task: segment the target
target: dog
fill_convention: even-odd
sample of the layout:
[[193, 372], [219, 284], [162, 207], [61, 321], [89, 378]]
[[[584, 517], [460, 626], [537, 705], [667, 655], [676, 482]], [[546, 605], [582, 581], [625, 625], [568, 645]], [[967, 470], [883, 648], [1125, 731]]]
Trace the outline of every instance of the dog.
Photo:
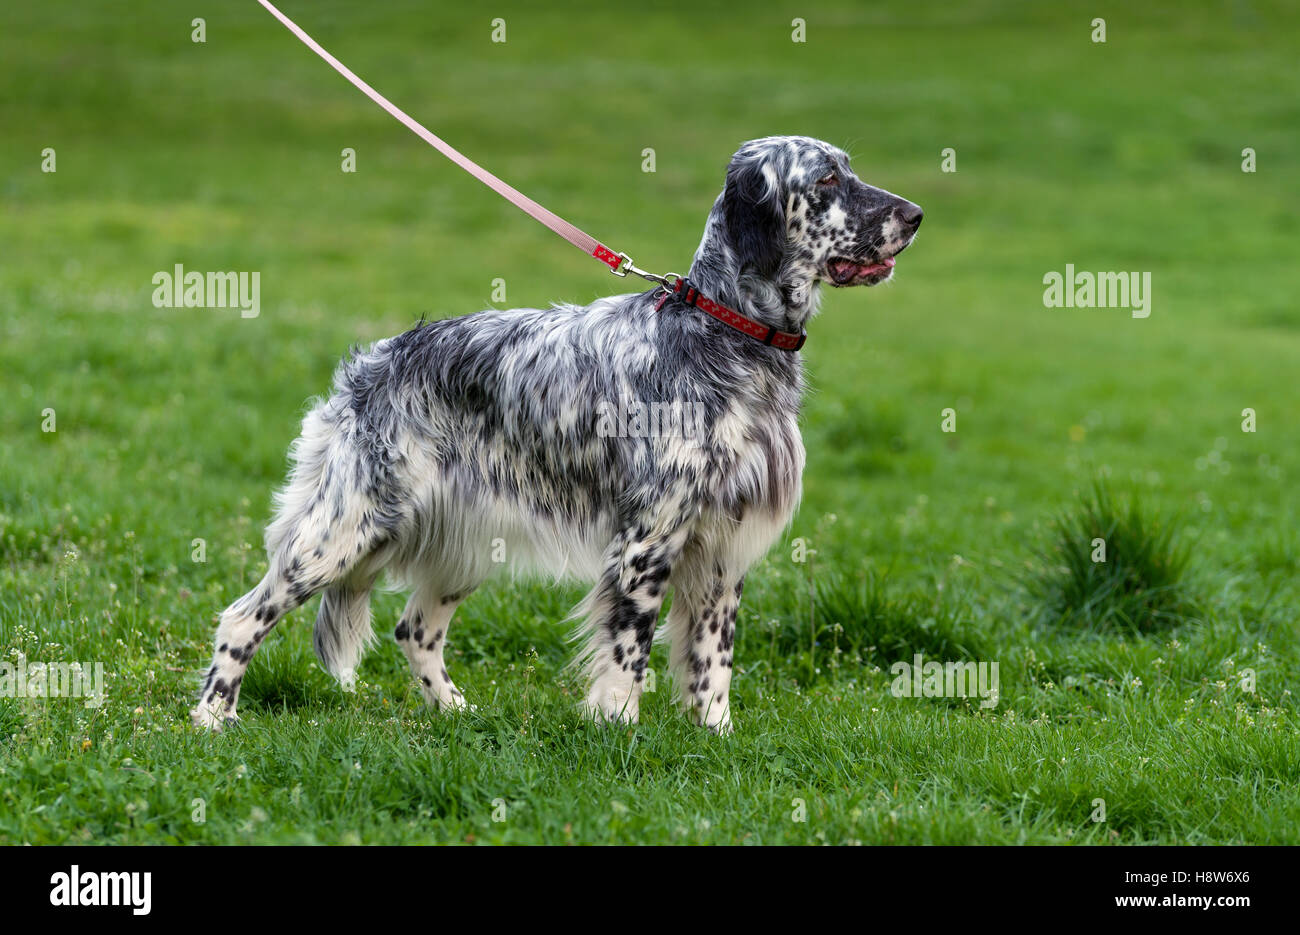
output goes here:
[[[686, 278], [648, 291], [546, 309], [493, 310], [427, 323], [353, 353], [337, 367], [332, 394], [306, 414], [265, 538], [270, 567], [261, 582], [220, 614], [213, 658], [191, 719], [213, 731], [234, 720], [242, 676], [261, 642], [283, 616], [321, 592], [313, 645], [324, 667], [348, 689], [372, 633], [368, 596], [382, 572], [412, 592], [394, 632], [430, 705], [451, 710], [467, 706], [444, 664], [449, 627], [456, 608], [497, 568], [595, 582], [578, 608], [587, 712], [598, 720], [634, 723], [662, 602], [674, 594], [667, 620], [672, 674], [685, 709], [700, 726], [722, 733], [732, 730], [730, 685], [737, 614], [746, 573], [786, 528], [800, 499], [805, 453], [797, 422], [805, 383], [800, 354], [805, 324], [818, 308], [820, 286], [876, 285], [892, 277], [896, 256], [913, 241], [923, 215], [920, 206], [859, 180], [842, 150], [809, 137], [786, 136], [747, 141], [733, 156]], [[671, 415], [647, 429], [646, 412]]]

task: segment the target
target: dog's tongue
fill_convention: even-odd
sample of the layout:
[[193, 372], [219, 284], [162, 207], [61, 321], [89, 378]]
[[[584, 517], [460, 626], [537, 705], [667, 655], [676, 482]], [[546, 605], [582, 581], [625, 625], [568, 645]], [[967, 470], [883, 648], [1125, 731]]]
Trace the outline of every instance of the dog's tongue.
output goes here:
[[870, 275], [886, 271], [895, 265], [895, 258], [889, 257], [879, 263], [867, 265], [861, 265], [857, 266], [855, 275], [860, 276]]
[[843, 282], [884, 272], [895, 266], [895, 258], [889, 257], [878, 263], [872, 264], [856, 264], [849, 261], [840, 261], [834, 264], [834, 272], [838, 281]]

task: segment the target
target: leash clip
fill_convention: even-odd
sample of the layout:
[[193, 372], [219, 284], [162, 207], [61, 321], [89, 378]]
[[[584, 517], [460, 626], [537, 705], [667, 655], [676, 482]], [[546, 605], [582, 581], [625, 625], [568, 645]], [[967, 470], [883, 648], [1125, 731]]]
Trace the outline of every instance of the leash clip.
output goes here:
[[617, 267], [611, 269], [612, 274], [621, 278], [625, 277], [630, 273], [657, 284], [669, 292], [673, 291], [677, 282], [681, 280], [680, 274], [670, 272], [662, 276], [654, 274], [636, 267], [631, 257], [625, 253], [621, 252], [617, 255], [621, 262]]
[[617, 253], [617, 255], [621, 262], [618, 266], [611, 268], [612, 274], [621, 278], [627, 276], [630, 271], [635, 271], [636, 269], [630, 256], [624, 252]]

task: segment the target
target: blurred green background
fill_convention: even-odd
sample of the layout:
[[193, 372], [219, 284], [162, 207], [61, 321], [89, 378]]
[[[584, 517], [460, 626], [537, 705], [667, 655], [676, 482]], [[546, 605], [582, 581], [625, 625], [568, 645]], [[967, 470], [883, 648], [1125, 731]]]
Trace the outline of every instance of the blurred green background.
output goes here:
[[[814, 389], [807, 405], [810, 459], [804, 517], [841, 513], [852, 542], [897, 554], [895, 520], [924, 492], [930, 514], [975, 514], [917, 550], [976, 552], [1019, 536], [1036, 503], [1054, 498], [1097, 465], [1152, 478], [1175, 499], [1203, 498], [1228, 536], [1275, 513], [1297, 467], [1299, 399], [1286, 388], [1298, 357], [1294, 265], [1297, 236], [1296, 32], [1283, 4], [1122, 5], [942, 4], [810, 6], [807, 43], [794, 44], [785, 6], [651, 5], [639, 14], [599, 15], [503, 5], [508, 42], [492, 44], [490, 16], [432, 4], [288, 3], [285, 10], [380, 91], [514, 185], [653, 270], [687, 265], [728, 158], [742, 140], [772, 133], [806, 133], [848, 148], [862, 177], [924, 204], [928, 222], [890, 289], [829, 292], [805, 353]], [[322, 390], [342, 350], [433, 318], [488, 307], [494, 277], [506, 279], [508, 306], [589, 300], [624, 285], [456, 169], [359, 94], [252, 2], [212, 5], [204, 45], [190, 42], [190, 10], [145, 4], [9, 8], [3, 36], [3, 173], [4, 451], [12, 471], [35, 467], [32, 494], [48, 504], [146, 480], [153, 509], [132, 521], [153, 542], [173, 531], [175, 510], [229, 508], [277, 478], [304, 399]], [[220, 311], [153, 309], [151, 275], [181, 261], [190, 270], [260, 270], [263, 312], [255, 321]], [[1151, 270], [1155, 311], [1140, 322], [1121, 310], [1044, 309], [1041, 276], [1068, 263], [1087, 270]], [[1230, 479], [1194, 469], [1220, 436], [1229, 440]], [[60, 411], [59, 452], [31, 430], [45, 405]], [[938, 432], [941, 409], [958, 410], [957, 437]], [[1090, 42], [1092, 16], [1109, 16], [1107, 43]], [[1260, 432], [1240, 433], [1240, 410], [1258, 409]], [[1014, 517], [983, 522], [988, 496]], [[1259, 172], [1239, 171], [1245, 146], [1257, 150]], [[57, 174], [39, 171], [44, 147], [57, 150]], [[357, 173], [340, 171], [342, 148], [357, 149]], [[944, 147], [956, 149], [957, 173], [939, 171]], [[657, 173], [641, 172], [643, 148], [656, 150]]]
[[[804, 578], [876, 579], [932, 599], [946, 588], [968, 595], [966, 624], [1009, 657], [1085, 652], [1073, 635], [1044, 634], [1020, 589], [1056, 513], [1099, 479], [1179, 520], [1207, 611], [1187, 624], [1214, 632], [1195, 669], [1137, 717], [1165, 726], [1206, 672], [1262, 641], [1295, 642], [1296, 478], [1300, 471], [1300, 311], [1297, 300], [1300, 15], [1291, 3], [745, 3], [649, 3], [623, 8], [283, 1], [282, 9], [379, 91], [494, 173], [651, 270], [685, 270], [731, 153], [747, 138], [792, 132], [846, 147], [861, 177], [924, 205], [926, 224], [887, 288], [828, 291], [807, 343], [805, 502], [791, 532], [816, 548], [816, 573], [792, 565], [787, 541], [753, 577], [746, 601], [756, 653], [768, 649], [764, 620], [796, 627]], [[0, 16], [0, 649], [116, 660], [122, 718], [140, 706], [176, 744], [208, 743], [173, 732], [208, 643], [210, 616], [260, 573], [260, 529], [307, 399], [323, 391], [342, 352], [415, 323], [489, 307], [494, 278], [506, 280], [506, 308], [595, 299], [624, 285], [436, 154], [330, 70], [255, 3], [7, 4]], [[565, 659], [556, 618], [581, 591], [500, 587], [463, 618], [471, 698], [534, 644], [547, 674]], [[1273, 806], [1244, 790], [1239, 812], [1211, 805], [1179, 825], [1182, 805], [1132, 814], [1131, 839], [1260, 839], [1279, 813], [1296, 817], [1294, 797]], [[1151, 272], [1152, 316], [1136, 321], [1123, 309], [1045, 309], [1042, 276], [1069, 263], [1081, 270]], [[188, 270], [260, 271], [261, 316], [244, 320], [236, 310], [153, 308], [151, 277], [180, 263]], [[113, 723], [12, 707], [6, 725], [79, 785], [113, 758], [74, 765], [83, 738], [96, 752]], [[264, 722], [294, 679], [316, 678], [301, 718], [324, 719], [340, 701], [310, 664], [306, 610], [252, 667], [282, 658], [286, 685], [262, 684]], [[1022, 809], [950, 828], [954, 840], [1064, 839], [1059, 808], [1026, 818]], [[1280, 704], [1285, 742], [1256, 764], [1267, 786], [1295, 772], [1294, 657], [1277, 665], [1266, 706]], [[817, 656], [826, 639], [816, 622], [762, 673], [772, 686], [837, 684]], [[51, 817], [0, 822], [0, 837], [59, 839], [79, 822]], [[1011, 798], [973, 778], [953, 787], [952, 815]], [[1132, 678], [1129, 641], [1086, 635], [1089, 651]], [[404, 678], [391, 644], [372, 665], [375, 683], [400, 696]], [[1021, 659], [1020, 710], [1031, 717], [1050, 692]], [[9, 804], [45, 801], [47, 777], [31, 761]], [[858, 787], [927, 775], [903, 762], [871, 765]], [[138, 837], [187, 839], [195, 831], [178, 818]], [[934, 724], [914, 703], [901, 717], [919, 737]], [[1093, 700], [1060, 703], [1085, 725], [1099, 716]], [[439, 811], [448, 840], [477, 820]], [[1172, 802], [1205, 764], [1174, 770]], [[742, 733], [774, 730], [761, 714], [739, 714]], [[405, 718], [453, 740], [410, 703]], [[377, 606], [378, 630], [389, 631], [394, 597]], [[627, 778], [595, 770], [593, 781], [605, 792]], [[941, 410], [956, 409], [957, 433], [940, 432]], [[191, 562], [193, 539], [207, 541], [208, 563]], [[1161, 653], [1165, 634], [1137, 653], [1148, 663]], [[493, 17], [506, 20], [506, 43], [491, 42]], [[206, 42], [191, 42], [192, 18], [205, 18]], [[792, 42], [792, 18], [805, 19], [807, 42]], [[1258, 431], [1241, 431], [1244, 408], [1257, 411]], [[45, 148], [56, 150], [57, 172], [40, 171]], [[340, 171], [346, 147], [356, 149], [356, 173]], [[56, 410], [57, 432], [40, 431], [45, 409]], [[1095, 17], [1106, 19], [1106, 43], [1092, 42]], [[1241, 171], [1245, 147], [1256, 151], [1257, 172]], [[654, 149], [657, 172], [642, 172], [643, 149]], [[928, 839], [921, 817], [907, 840]], [[958, 171], [940, 171], [949, 146]]]

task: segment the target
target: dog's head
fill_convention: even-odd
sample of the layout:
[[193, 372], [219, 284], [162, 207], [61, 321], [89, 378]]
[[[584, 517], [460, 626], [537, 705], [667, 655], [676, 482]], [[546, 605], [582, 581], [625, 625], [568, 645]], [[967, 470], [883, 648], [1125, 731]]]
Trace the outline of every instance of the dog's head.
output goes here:
[[730, 162], [720, 204], [725, 214], [726, 232], [742, 274], [778, 281], [792, 274], [797, 278], [828, 282], [835, 286], [874, 285], [891, 278], [896, 255], [911, 243], [923, 218], [920, 206], [862, 181], [852, 172], [847, 154], [830, 144], [806, 137], [784, 136], [759, 139], [745, 143]]

